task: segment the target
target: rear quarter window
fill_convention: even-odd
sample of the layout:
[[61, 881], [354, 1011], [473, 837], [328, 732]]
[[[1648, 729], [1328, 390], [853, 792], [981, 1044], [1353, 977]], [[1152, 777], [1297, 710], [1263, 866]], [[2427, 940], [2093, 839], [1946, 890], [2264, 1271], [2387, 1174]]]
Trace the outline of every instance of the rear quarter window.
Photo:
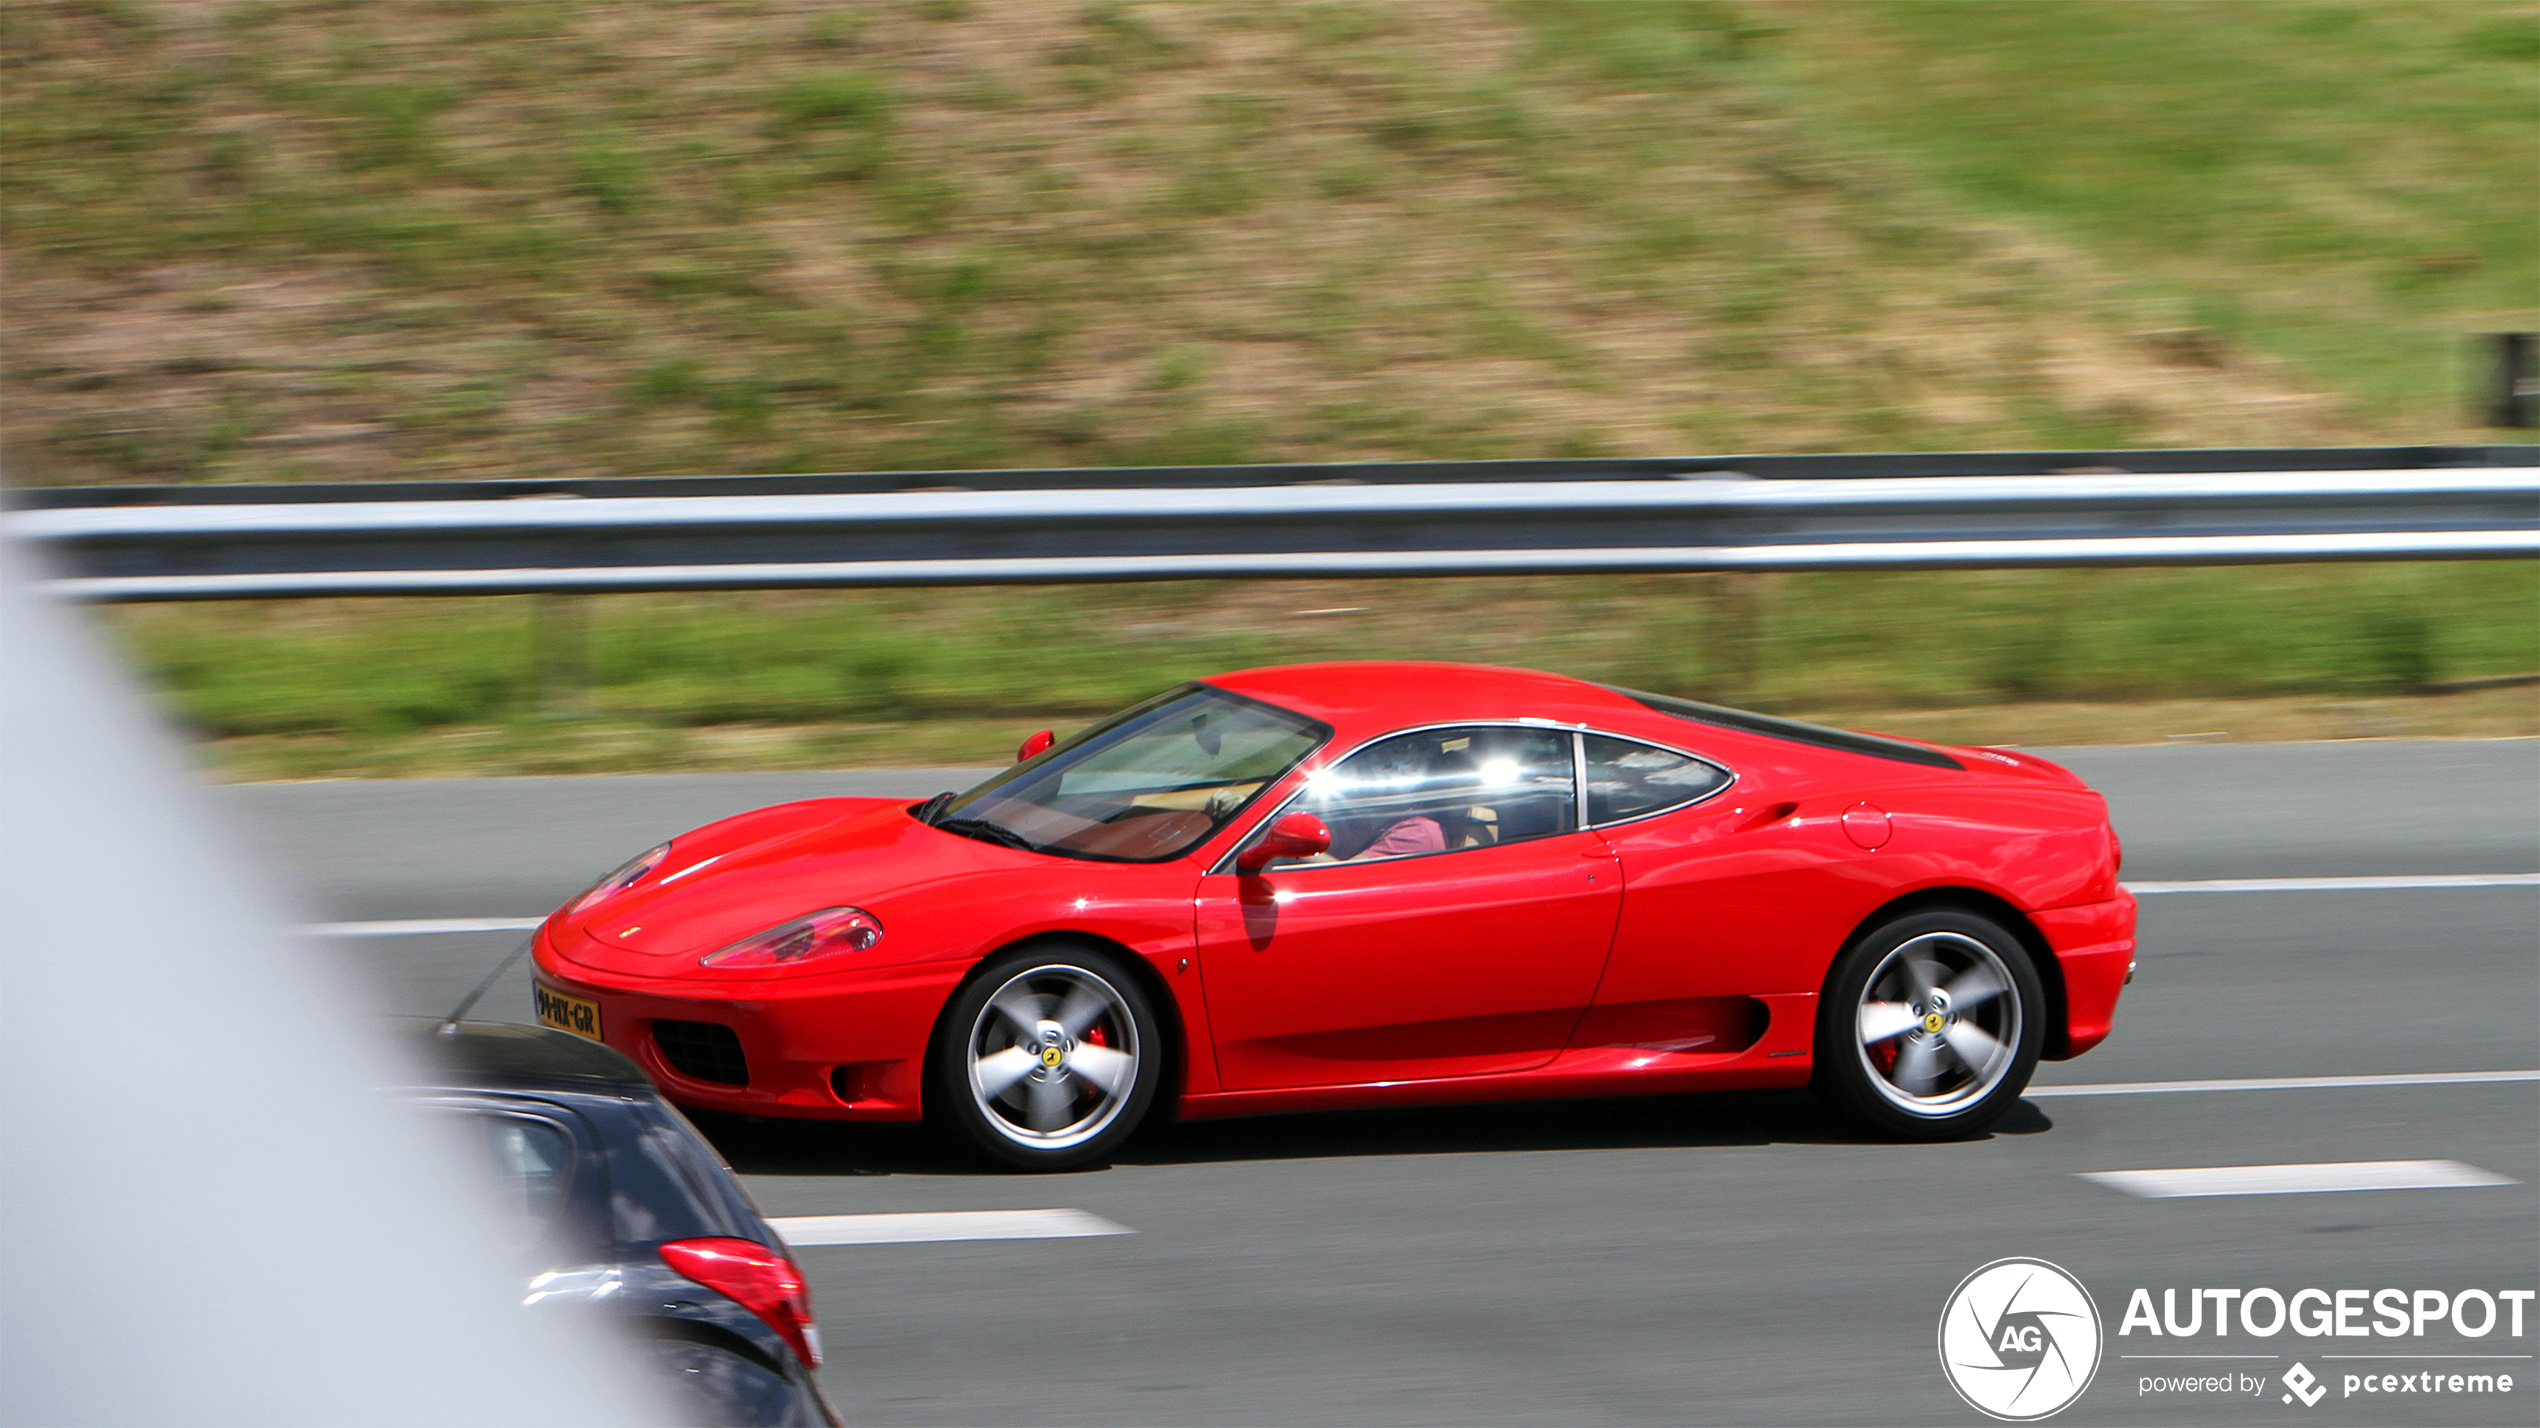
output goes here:
[[1699, 758], [1649, 744], [1604, 735], [1590, 734], [1583, 736], [1589, 821], [1599, 825], [1637, 818], [1694, 802], [1726, 787], [1732, 778], [1724, 769]]

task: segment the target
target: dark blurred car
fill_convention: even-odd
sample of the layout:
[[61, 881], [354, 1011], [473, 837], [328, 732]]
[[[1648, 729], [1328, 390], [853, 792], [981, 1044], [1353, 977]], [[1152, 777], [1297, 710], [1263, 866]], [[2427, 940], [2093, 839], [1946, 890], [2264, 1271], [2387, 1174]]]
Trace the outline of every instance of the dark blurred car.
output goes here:
[[797, 1265], [718, 1156], [626, 1057], [601, 1045], [560, 1032], [496, 1023], [418, 1021], [416, 1040], [432, 1079], [403, 1093], [462, 1122], [470, 1142], [484, 1149], [512, 1222], [507, 1249], [530, 1271], [524, 1305], [534, 1311], [587, 1312], [629, 1336], [696, 1423], [745, 1425], [837, 1425], [840, 1421], [813, 1377], [821, 1355], [809, 1290]]

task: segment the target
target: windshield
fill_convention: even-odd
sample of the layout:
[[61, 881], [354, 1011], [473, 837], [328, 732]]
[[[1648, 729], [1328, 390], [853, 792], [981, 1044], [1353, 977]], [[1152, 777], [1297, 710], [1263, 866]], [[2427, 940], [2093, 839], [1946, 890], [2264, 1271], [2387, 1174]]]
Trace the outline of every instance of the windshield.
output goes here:
[[931, 821], [952, 831], [1071, 857], [1117, 861], [1161, 861], [1186, 853], [1225, 826], [1262, 792], [1329, 737], [1329, 727], [1286, 710], [1201, 685], [1188, 685], [1156, 697], [1088, 729], [1026, 764], [1018, 765], [953, 800]]

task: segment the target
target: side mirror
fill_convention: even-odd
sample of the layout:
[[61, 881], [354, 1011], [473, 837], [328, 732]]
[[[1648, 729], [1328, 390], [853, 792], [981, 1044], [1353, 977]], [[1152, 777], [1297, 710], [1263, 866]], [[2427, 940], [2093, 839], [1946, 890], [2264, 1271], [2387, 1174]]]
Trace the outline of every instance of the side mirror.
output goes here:
[[1017, 763], [1026, 762], [1053, 747], [1055, 743], [1054, 730], [1044, 729], [1029, 736], [1020, 746], [1017, 753]]
[[1239, 873], [1248, 875], [1261, 873], [1274, 859], [1313, 856], [1327, 852], [1331, 845], [1331, 832], [1320, 818], [1309, 812], [1298, 810], [1281, 815], [1263, 836], [1237, 855], [1236, 868]]

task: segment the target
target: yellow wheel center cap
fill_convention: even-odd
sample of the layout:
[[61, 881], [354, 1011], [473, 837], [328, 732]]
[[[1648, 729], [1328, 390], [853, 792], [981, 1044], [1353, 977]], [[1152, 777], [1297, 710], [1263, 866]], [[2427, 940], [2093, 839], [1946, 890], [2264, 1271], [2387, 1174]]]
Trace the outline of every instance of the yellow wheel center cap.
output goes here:
[[1922, 1026], [1926, 1033], [1937, 1035], [1944, 1030], [1947, 1023], [1944, 1014], [1935, 1011], [1926, 1014], [1923, 1019]]
[[1059, 1067], [1064, 1059], [1063, 1049], [1057, 1044], [1048, 1044], [1041, 1049], [1040, 1059], [1045, 1068], [1054, 1069]]

